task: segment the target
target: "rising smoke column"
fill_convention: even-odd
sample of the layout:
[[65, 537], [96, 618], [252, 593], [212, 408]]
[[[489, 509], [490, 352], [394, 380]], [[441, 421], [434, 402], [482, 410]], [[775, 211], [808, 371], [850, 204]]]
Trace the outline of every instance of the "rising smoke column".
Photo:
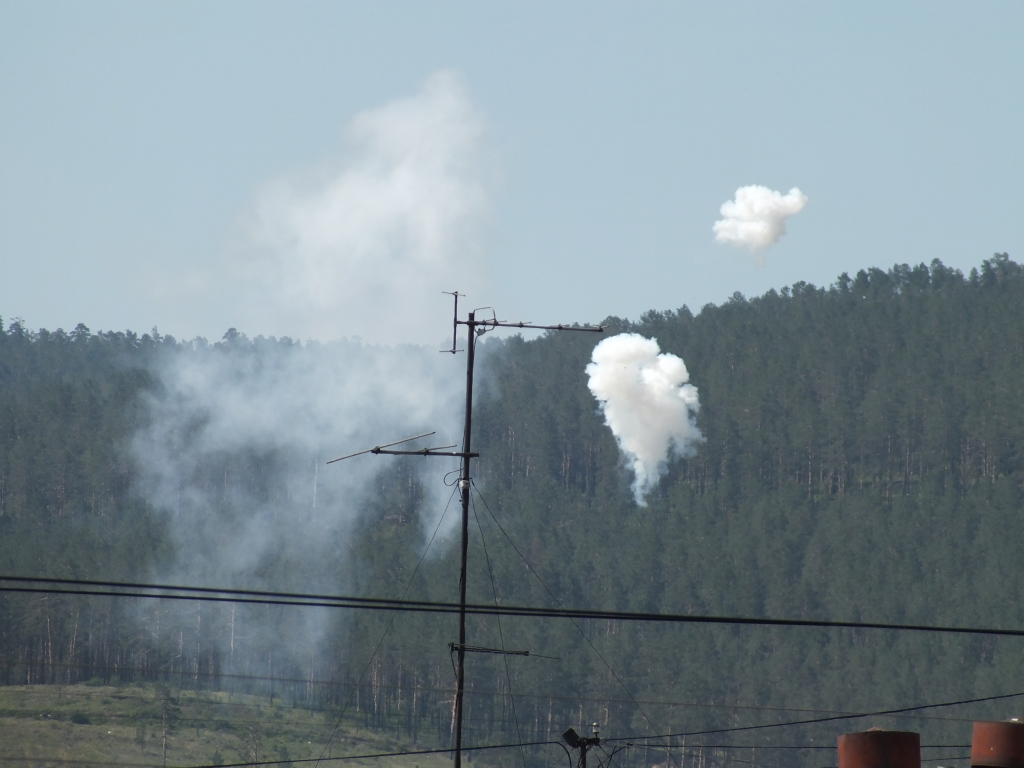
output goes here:
[[[352, 556], [346, 534], [373, 501], [374, 484], [390, 460], [373, 455], [326, 467], [327, 458], [435, 429], [443, 442], [456, 442], [449, 425], [461, 423], [461, 377], [452, 357], [439, 355], [436, 346], [396, 345], [443, 340], [451, 326], [451, 302], [440, 290], [474, 291], [484, 273], [479, 237], [489, 204], [482, 141], [484, 123], [457, 73], [439, 72], [428, 78], [419, 93], [355, 115], [346, 132], [346, 152], [302, 177], [268, 182], [242, 223], [243, 235], [235, 246], [233, 275], [222, 286], [226, 296], [239, 286], [238, 317], [259, 333], [321, 339], [324, 343], [258, 337], [251, 341], [231, 330], [218, 345], [199, 340], [167, 350], [152, 366], [156, 385], [142, 398], [140, 425], [131, 444], [138, 492], [165, 520], [175, 560], [161, 564], [157, 580], [307, 591], [339, 591], [340, 565]], [[420, 462], [422, 494], [417, 511], [422, 526], [433, 528], [452, 490], [441, 482], [446, 461]], [[293, 641], [240, 609], [239, 630], [251, 645], [281, 651]], [[310, 610], [283, 634], [315, 645], [324, 630]]]
[[785, 219], [799, 212], [806, 206], [808, 199], [799, 189], [794, 187], [785, 195], [760, 185], [750, 185], [737, 189], [735, 199], [721, 204], [720, 213], [724, 218], [714, 223], [715, 241], [748, 248], [755, 257], [776, 242], [786, 233]]
[[588, 387], [600, 404], [605, 418], [634, 473], [633, 492], [637, 505], [645, 506], [644, 496], [659, 480], [671, 455], [686, 457], [696, 454], [698, 444], [704, 441], [695, 421], [699, 407], [698, 390], [688, 382], [689, 376], [682, 358], [661, 352], [657, 342], [631, 332], [606, 339], [596, 346], [586, 371], [589, 376]]
[[[325, 460], [365, 447], [458, 423], [461, 392], [458, 366], [434, 349], [416, 346], [384, 347], [351, 341], [301, 345], [286, 340], [250, 339], [240, 336], [209, 346], [191, 345], [162, 354], [153, 367], [161, 385], [142, 397], [145, 425], [135, 433], [132, 444], [140, 488], [155, 507], [170, 513], [179, 547], [176, 577], [201, 575], [207, 582], [233, 584], [255, 578], [271, 561], [307, 561], [323, 547], [337, 557], [331, 536], [340, 535], [359, 515], [363, 487], [388, 463], [387, 457], [370, 457], [328, 467]], [[268, 481], [274, 494], [227, 476], [210, 484], [207, 468], [229, 459], [242, 466], [264, 461], [270, 456], [276, 469]], [[436, 475], [444, 461], [425, 468]], [[242, 512], [224, 516], [226, 508]], [[447, 490], [438, 481], [436, 491]]]
[[276, 179], [263, 186], [242, 225], [242, 236], [236, 246], [235, 277], [247, 286], [239, 310], [247, 331], [325, 340], [354, 335], [375, 343], [436, 343], [450, 324], [450, 306], [439, 299], [442, 290], [479, 295], [485, 273], [482, 241], [490, 213], [490, 162], [484, 146], [485, 120], [473, 104], [461, 77], [450, 70], [430, 75], [418, 93], [354, 115], [345, 133], [344, 151], [307, 172]]
[[[328, 467], [325, 460], [389, 440], [437, 429], [454, 444], [462, 393], [457, 362], [428, 347], [378, 347], [353, 341], [301, 345], [288, 340], [248, 339], [230, 334], [215, 346], [196, 342], [164, 348], [151, 369], [158, 383], [142, 395], [139, 427], [130, 446], [135, 460], [134, 489], [156, 513], [164, 549], [150, 577], [157, 582], [340, 594], [351, 593], [362, 553], [352, 547], [354, 530], [376, 505], [381, 480], [395, 474], [399, 460], [367, 455]], [[343, 619], [336, 611], [308, 608], [280, 613], [263, 606], [191, 604], [140, 600], [135, 608], [141, 634], [168, 653], [183, 647], [198, 671], [200, 647], [206, 655], [217, 649], [224, 673], [317, 678], [332, 668], [331, 643]], [[406, 466], [411, 511], [422, 528], [433, 530], [450, 492], [439, 476], [459, 464], [440, 459]]]
[[[193, 481], [216, 457], [278, 454], [303, 466], [280, 481], [306, 484], [288, 496], [312, 498], [312, 476], [305, 477], [318, 461], [321, 495], [335, 487], [338, 506], [316, 510], [321, 524], [332, 530], [357, 517], [356, 490], [379, 470], [380, 462], [323, 468], [328, 451], [339, 453], [453, 424], [459, 420], [458, 378], [433, 348], [394, 344], [442, 340], [451, 324], [451, 302], [440, 293], [456, 286], [468, 293], [481, 276], [482, 255], [476, 238], [488, 208], [482, 140], [484, 124], [457, 72], [441, 71], [429, 76], [418, 93], [354, 115], [347, 129], [348, 152], [337, 162], [325, 162], [309, 180], [277, 180], [265, 186], [247, 223], [249, 252], [238, 255], [247, 283], [246, 301], [256, 324], [275, 334], [290, 333], [327, 342], [308, 344], [227, 336], [221, 344], [196, 343], [193, 354], [167, 354], [154, 369], [160, 385], [144, 402], [147, 421], [132, 445], [146, 498], [179, 521], [182, 558], [216, 545], [226, 552], [221, 557], [197, 557], [185, 566], [226, 584], [259, 570], [259, 563], [277, 558], [283, 545], [309, 531], [294, 526], [283, 511], [243, 497], [237, 506], [250, 515], [214, 531], [219, 501]], [[250, 491], [231, 488], [230, 476], [221, 484], [236, 496]], [[342, 477], [353, 479], [342, 493]]]

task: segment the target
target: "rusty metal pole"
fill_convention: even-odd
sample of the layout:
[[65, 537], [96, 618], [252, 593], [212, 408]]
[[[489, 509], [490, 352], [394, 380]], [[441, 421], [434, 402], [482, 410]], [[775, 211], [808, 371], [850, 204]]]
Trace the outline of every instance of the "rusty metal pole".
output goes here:
[[462, 506], [461, 537], [459, 636], [457, 654], [455, 714], [455, 749], [454, 768], [461, 768], [461, 763], [465, 661], [467, 580], [468, 529], [471, 483], [470, 467], [473, 382], [476, 334], [475, 311], [468, 314], [467, 363], [467, 374], [462, 471], [459, 483]]
[[[492, 319], [477, 321], [475, 316], [476, 310], [468, 313], [467, 321], [458, 320], [458, 298], [462, 295], [457, 292], [448, 292], [454, 299], [453, 334], [452, 348], [441, 352], [457, 353], [457, 332], [459, 324], [467, 326], [467, 349], [466, 393], [463, 448], [461, 452], [450, 452], [443, 450], [454, 446], [416, 450], [393, 449], [398, 445], [429, 436], [432, 432], [377, 446], [328, 461], [330, 464], [364, 454], [411, 455], [448, 457], [459, 456], [462, 460], [459, 484], [462, 510], [461, 531], [459, 635], [458, 643], [449, 643], [450, 650], [457, 650], [455, 707], [453, 712], [455, 737], [454, 753], [454, 768], [462, 768], [462, 739], [465, 679], [468, 539], [468, 519], [472, 487], [471, 458], [478, 455], [471, 452], [472, 416], [475, 349], [477, 338], [488, 330], [503, 328], [546, 330], [570, 330], [602, 333], [605, 327], [555, 325], [547, 326], [522, 322], [512, 323], [499, 321], [492, 311]], [[519, 654], [496, 649], [476, 649], [471, 650]], [[591, 743], [600, 744], [595, 723], [595, 737]]]
[[[460, 584], [459, 635], [457, 654], [455, 709], [455, 745], [454, 768], [462, 768], [462, 734], [465, 679], [468, 529], [468, 521], [472, 481], [470, 469], [472, 456], [471, 443], [474, 369], [476, 340], [479, 334], [501, 327], [523, 329], [588, 331], [602, 333], [603, 326], [594, 327], [544, 326], [525, 323], [510, 323], [498, 321], [495, 315], [489, 320], [477, 321], [475, 317], [476, 310], [469, 312], [466, 321], [458, 321], [458, 291], [452, 293], [455, 303], [455, 314], [453, 322], [453, 345], [450, 352], [457, 352], [457, 329], [459, 325], [467, 326], [467, 367], [464, 436], [462, 451], [462, 467], [459, 483], [462, 506]], [[479, 333], [477, 327], [483, 328]]]

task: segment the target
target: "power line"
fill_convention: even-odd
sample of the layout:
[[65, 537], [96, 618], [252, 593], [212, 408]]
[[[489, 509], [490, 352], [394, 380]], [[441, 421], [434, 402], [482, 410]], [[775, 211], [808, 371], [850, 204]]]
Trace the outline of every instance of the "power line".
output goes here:
[[[457, 603], [245, 590], [46, 578], [0, 576], [0, 592], [141, 598], [289, 606], [401, 611], [448, 614], [459, 613], [461, 606]], [[544, 618], [586, 619], [681, 624], [707, 624], [834, 629], [865, 629], [993, 636], [1024, 637], [1023, 629], [823, 620], [618, 611], [595, 609], [576, 609], [478, 604], [465, 604], [466, 614]], [[65, 587], [31, 587], [3, 586], [2, 582], [57, 584]], [[78, 585], [96, 588], [86, 589], [70, 589]]]
[[[250, 766], [279, 765], [289, 763], [332, 762], [375, 758], [411, 756], [452, 753], [452, 748], [441, 748], [437, 749], [417, 750], [322, 758], [297, 759], [293, 758], [271, 761], [247, 762], [201, 766], [186, 766], [181, 768], [245, 768]], [[521, 742], [521, 743], [467, 747], [461, 747], [463, 752], [550, 745], [559, 745], [559, 741], [549, 741]]]
[[[399, 611], [395, 610], [392, 614], [382, 634], [361, 673], [356, 686], [351, 690], [348, 698], [339, 715], [336, 723], [316, 762], [318, 766], [342, 723], [346, 711], [350, 705], [355, 694], [358, 690], [358, 685], [363, 680], [383, 642], [395, 621]], [[403, 593], [403, 599], [407, 594], [443, 522], [455, 493], [454, 488], [444, 511], [440, 517], [434, 531], [410, 577]]]
[[130, 766], [130, 768], [162, 768], [161, 763], [114, 763], [109, 761], [95, 760], [59, 760], [56, 758], [25, 758], [5, 757], [0, 754], [0, 763], [36, 763], [44, 765], [52, 763], [59, 765], [99, 765], [122, 766]]
[[151, 763], [139, 763], [137, 762], [127, 763], [107, 761], [95, 761], [76, 759], [67, 759], [11, 756], [0, 756], [0, 763], [11, 762], [24, 762], [44, 764], [70, 764], [76, 766], [80, 765], [97, 766], [131, 766], [131, 768], [162, 768], [161, 764]]
[[[836, 745], [781, 745], [731, 744], [697, 744], [669, 746], [659, 744], [650, 746], [651, 749], [671, 749], [690, 748], [713, 749], [734, 749], [741, 750], [749, 749], [796, 750], [836, 750]], [[942, 745], [925, 745], [920, 745], [921, 749], [941, 748], [946, 749], [970, 749], [972, 744]]]
[[[522, 741], [522, 735], [515, 700], [504, 640], [504, 634], [501, 623], [501, 616], [496, 617], [504, 667], [516, 729], [517, 737]], [[474, 502], [472, 506], [473, 514], [480, 536], [495, 606], [499, 605], [493, 570], [487, 548], [485, 537]], [[520, 752], [523, 768], [527, 768], [525, 750], [521, 748]]]
[[[830, 715], [859, 715], [860, 713], [837, 710], [817, 710], [805, 707], [760, 707], [753, 705], [723, 705], [719, 703], [704, 703], [697, 701], [667, 701], [650, 698], [617, 698], [613, 696], [593, 696], [563, 695], [555, 693], [519, 693], [514, 694], [519, 698], [532, 698], [571, 701], [595, 701], [599, 703], [631, 703], [635, 701], [655, 707], [687, 708], [713, 710], [750, 710], [754, 712], [793, 712], [822, 713]], [[391, 683], [351, 683], [340, 680], [330, 680], [262, 675], [244, 675], [236, 673], [199, 672], [201, 678], [222, 678], [238, 680], [257, 680], [267, 682], [300, 683], [304, 685], [340, 686], [407, 691], [428, 691], [442, 693], [451, 693], [451, 689], [433, 685], [399, 685]], [[283, 709], [293, 709], [326, 713], [339, 711], [331, 708], [287, 707], [240, 701], [205, 701], [195, 698], [188, 701], [189, 705], [203, 703], [212, 707], [241, 707]], [[121, 667], [101, 665], [53, 663], [45, 666], [50, 669], [111, 670], [118, 672], [133, 672], [141, 675], [178, 674], [172, 670], [145, 671], [137, 667]], [[891, 715], [890, 717], [918, 720], [938, 720], [950, 722], [973, 722], [974, 718], [956, 718], [931, 715]], [[466, 692], [472, 696], [508, 696], [507, 691], [474, 688]], [[119, 692], [114, 697], [147, 699], [147, 696], [133, 696]], [[89, 695], [66, 690], [60, 695], [71, 696]], [[237, 692], [232, 695], [258, 695], [254, 693]], [[11, 662], [5, 662], [5, 666], [11, 666]], [[196, 673], [188, 673], [192, 678]]]
[[[974, 718], [956, 718], [908, 715], [907, 713], [921, 710], [990, 702], [1024, 696], [1023, 692], [982, 697], [871, 712], [843, 713], [833, 716], [778, 723], [708, 730], [698, 732], [676, 733], [659, 736], [638, 736], [611, 738], [606, 741], [635, 741], [657, 738], [682, 737], [718, 733], [744, 731], [793, 725], [810, 724], [868, 717], [888, 716], [915, 719], [932, 719], [946, 721], [971, 722]], [[249, 704], [242, 702], [227, 702], [205, 701], [193, 698], [181, 702], [188, 706], [206, 705], [211, 706], [241, 706], [259, 708], [272, 705]], [[681, 706], [711, 706], [731, 709], [735, 708], [780, 711], [821, 711], [764, 707], [750, 707], [738, 705], [706, 705], [685, 704]], [[539, 694], [516, 694], [522, 697], [551, 698], [571, 700], [590, 700], [603, 702], [608, 700], [597, 697], [552, 696]], [[118, 694], [119, 699], [154, 700], [150, 697]], [[409, 714], [385, 713], [383, 717], [396, 717], [409, 718]], [[470, 718], [470, 722], [493, 722], [490, 718]], [[475, 693], [505, 696], [504, 692], [489, 692], [481, 691]], [[64, 691], [63, 696], [82, 696], [87, 695]], [[316, 711], [325, 715], [339, 710], [325, 709]], [[738, 748], [762, 748], [755, 745], [734, 745]], [[300, 708], [294, 707], [272, 707], [276, 710]], [[430, 719], [430, 716], [413, 716], [416, 719]], [[631, 699], [620, 699], [615, 701], [633, 703]], [[704, 747], [727, 746], [723, 745], [698, 745]], [[445, 691], [440, 688], [425, 688], [431, 690]], [[962, 745], [933, 745], [953, 747]], [[658, 703], [646, 699], [644, 703]], [[187, 721], [197, 718], [182, 718]], [[237, 720], [233, 722], [249, 722]]]
[[[31, 762], [104, 766], [140, 766], [137, 762], [127, 763], [103, 761], [69, 760], [52, 758], [0, 756], [0, 762]], [[352, 760], [450, 753], [450, 747], [443, 749], [417, 750], [322, 758], [322, 762], [336, 762]], [[276, 761], [264, 761], [198, 766], [186, 766], [181, 768], [244, 768], [248, 766], [278, 765], [294, 763], [303, 763], [318, 762], [315, 758], [302, 759], [290, 758]], [[539, 741], [511, 744], [491, 745], [472, 747], [463, 747], [463, 751], [477, 751], [558, 744], [556, 741]], [[157, 764], [144, 764], [144, 768], [157, 768]]]
[[[264, 724], [271, 721], [275, 726], [282, 725], [301, 727], [311, 727], [316, 725], [315, 720], [289, 720], [266, 717], [244, 718], [203, 715], [196, 714], [187, 716], [180, 715], [175, 717], [175, 723], [182, 724], [212, 723], [219, 724]], [[485, 723], [483, 727], [466, 728], [467, 730], [482, 733], [492, 733], [496, 732], [511, 733], [518, 731], [513, 727], [501, 727], [507, 721], [476, 717], [464, 718], [467, 723]], [[148, 714], [117, 712], [107, 712], [101, 716], [112, 720], [124, 719], [130, 722], [141, 721], [161, 721], [164, 717], [160, 714]], [[14, 708], [0, 708], [0, 717], [35, 717], [38, 713], [38, 709]], [[431, 720], [431, 715], [407, 715], [399, 713], [389, 713], [382, 715], [376, 712], [375, 717], [380, 719]], [[74, 712], [50, 712], [47, 719], [56, 722], [66, 722]], [[192, 705], [186, 701], [185, 706]], [[518, 739], [522, 737], [517, 733]]]
[[[651, 720], [641, 705], [636, 701], [631, 692], [591, 640], [579, 625], [575, 619], [570, 619], [581, 636], [604, 665], [652, 730], [656, 730]], [[474, 482], [473, 486], [495, 524], [531, 573], [560, 608], [563, 608], [562, 603], [527, 560], [510, 536], [501, 525]], [[679, 765], [670, 751], [668, 755], [674, 764]], [[586, 762], [583, 756], [580, 762]]]
[[610, 741], [639, 741], [649, 739], [662, 739], [765, 729], [798, 725], [805, 725], [868, 717], [878, 717], [904, 713], [921, 710], [986, 702], [1024, 696], [1024, 692], [1006, 694], [948, 702], [921, 705], [873, 712], [834, 716], [776, 723], [763, 724], [697, 731], [666, 734], [655, 736], [637, 736], [606, 739]]

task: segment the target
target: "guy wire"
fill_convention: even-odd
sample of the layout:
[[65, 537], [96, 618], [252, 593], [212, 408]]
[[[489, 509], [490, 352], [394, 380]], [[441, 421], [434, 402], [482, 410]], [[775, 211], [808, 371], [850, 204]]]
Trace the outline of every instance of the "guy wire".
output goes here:
[[[475, 506], [475, 501], [471, 496], [473, 516], [479, 531], [491, 586], [495, 606], [498, 607], [498, 599], [493, 571], [486, 544], [485, 536]], [[522, 737], [511, 678], [508, 665], [508, 656], [504, 654], [502, 656], [516, 728], [518, 739], [522, 742]], [[497, 623], [501, 650], [506, 651], [505, 647], [500, 614], [497, 618]], [[523, 768], [527, 768], [524, 748], [519, 748], [523, 764]]]
[[[652, 730], [657, 730], [645, 711], [594, 644], [588, 637], [574, 618], [569, 617], [575, 628], [594, 652], [626, 694]], [[492, 519], [523, 562], [549, 595], [561, 609], [566, 610], [561, 602], [526, 559], [504, 528], [500, 524], [476, 485], [475, 481], [471, 481], [473, 486]], [[672, 753], [669, 749], [668, 754], [677, 768], [682, 768]]]

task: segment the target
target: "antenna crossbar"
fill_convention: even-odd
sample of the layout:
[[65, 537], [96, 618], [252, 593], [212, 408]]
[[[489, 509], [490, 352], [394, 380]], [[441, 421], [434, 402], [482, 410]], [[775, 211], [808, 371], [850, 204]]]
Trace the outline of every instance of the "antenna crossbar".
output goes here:
[[511, 322], [492, 320], [456, 320], [456, 324], [461, 325], [469, 325], [492, 328], [501, 327], [523, 329], [556, 330], [563, 331], [565, 330], [595, 332], [601, 333], [605, 330], [606, 326], [584, 326], [563, 324], [551, 325], [541, 325], [522, 322]]
[[531, 657], [557, 660], [561, 658], [532, 653], [529, 651], [513, 651], [486, 647], [465, 645], [453, 642], [449, 642], [449, 649], [451, 653], [461, 650], [468, 653], [477, 653]]
[[[457, 457], [464, 458], [468, 457], [475, 458], [481, 455], [475, 452], [464, 452], [444, 451], [439, 448], [436, 449], [432, 448], [413, 451], [392, 450], [380, 449], [375, 448], [367, 452], [375, 454], [398, 455], [433, 456], [438, 456]], [[446, 448], [456, 447], [453, 445], [441, 447]]]
[[[360, 455], [371, 453], [386, 453], [385, 449], [391, 446], [397, 445], [415, 440], [436, 434], [436, 430], [431, 432], [425, 433], [368, 449], [350, 454], [334, 459], [327, 461], [326, 464], [330, 464]], [[447, 447], [454, 447], [452, 446], [444, 446]]]

